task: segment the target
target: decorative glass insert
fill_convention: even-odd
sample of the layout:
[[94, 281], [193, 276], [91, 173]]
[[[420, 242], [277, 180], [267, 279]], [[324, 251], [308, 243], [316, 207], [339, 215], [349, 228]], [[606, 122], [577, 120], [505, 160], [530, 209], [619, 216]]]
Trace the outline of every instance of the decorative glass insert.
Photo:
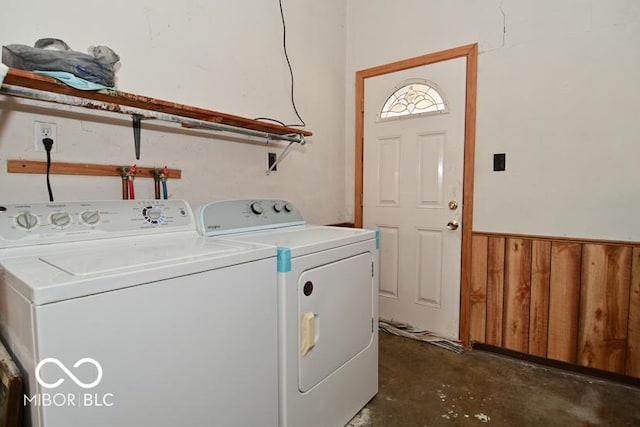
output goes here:
[[395, 90], [387, 100], [384, 105], [380, 114], [381, 119], [391, 118], [408, 115], [413, 115], [425, 113], [430, 113], [447, 112], [447, 107], [443, 97], [433, 83], [426, 81], [413, 81], [402, 85], [399, 89]]

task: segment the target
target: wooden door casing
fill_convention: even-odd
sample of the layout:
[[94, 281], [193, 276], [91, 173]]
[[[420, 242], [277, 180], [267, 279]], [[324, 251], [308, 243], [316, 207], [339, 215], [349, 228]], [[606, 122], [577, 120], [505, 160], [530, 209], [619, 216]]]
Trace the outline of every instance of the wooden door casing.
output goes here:
[[355, 134], [354, 223], [355, 227], [362, 227], [363, 219], [363, 171], [364, 149], [364, 115], [365, 79], [393, 72], [462, 57], [466, 58], [466, 90], [464, 153], [463, 194], [463, 216], [462, 221], [464, 225], [462, 235], [461, 272], [459, 337], [465, 345], [469, 344], [468, 340], [470, 323], [469, 318], [469, 305], [471, 286], [471, 234], [473, 227], [473, 200], [475, 157], [477, 78], [478, 70], [478, 43], [468, 45], [416, 57], [357, 71], [355, 78]]

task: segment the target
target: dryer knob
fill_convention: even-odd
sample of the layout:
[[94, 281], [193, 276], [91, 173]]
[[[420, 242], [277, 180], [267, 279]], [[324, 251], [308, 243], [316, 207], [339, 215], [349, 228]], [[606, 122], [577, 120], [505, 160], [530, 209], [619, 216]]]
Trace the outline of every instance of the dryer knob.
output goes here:
[[291, 204], [287, 203], [285, 203], [284, 208], [285, 211], [287, 212], [291, 212], [293, 210], [293, 206]]
[[261, 203], [259, 202], [252, 202], [250, 206], [251, 210], [254, 214], [259, 215], [263, 213], [263, 207]]
[[282, 212], [283, 206], [281, 203], [277, 202], [273, 204], [273, 210], [278, 213]]

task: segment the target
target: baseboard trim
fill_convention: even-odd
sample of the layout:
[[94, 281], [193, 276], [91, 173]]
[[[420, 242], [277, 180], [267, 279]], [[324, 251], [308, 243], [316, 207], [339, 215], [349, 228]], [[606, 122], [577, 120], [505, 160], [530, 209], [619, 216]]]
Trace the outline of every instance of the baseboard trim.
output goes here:
[[620, 383], [636, 387], [640, 387], [640, 378], [632, 377], [616, 373], [574, 364], [519, 352], [495, 346], [477, 342], [473, 342], [471, 347], [475, 350], [485, 351], [513, 358], [540, 365], [562, 370]]
[[354, 228], [354, 223], [348, 222], [342, 222], [344, 223], [329, 224], [329, 226], [343, 227], [350, 228]]

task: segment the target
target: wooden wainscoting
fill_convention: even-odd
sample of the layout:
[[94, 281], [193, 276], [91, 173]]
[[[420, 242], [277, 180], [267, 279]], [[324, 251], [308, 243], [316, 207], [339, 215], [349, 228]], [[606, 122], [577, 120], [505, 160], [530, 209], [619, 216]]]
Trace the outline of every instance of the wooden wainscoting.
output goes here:
[[470, 312], [470, 340], [524, 353], [634, 377], [640, 377], [640, 243], [611, 242], [482, 233], [474, 232], [472, 238], [472, 270]]

